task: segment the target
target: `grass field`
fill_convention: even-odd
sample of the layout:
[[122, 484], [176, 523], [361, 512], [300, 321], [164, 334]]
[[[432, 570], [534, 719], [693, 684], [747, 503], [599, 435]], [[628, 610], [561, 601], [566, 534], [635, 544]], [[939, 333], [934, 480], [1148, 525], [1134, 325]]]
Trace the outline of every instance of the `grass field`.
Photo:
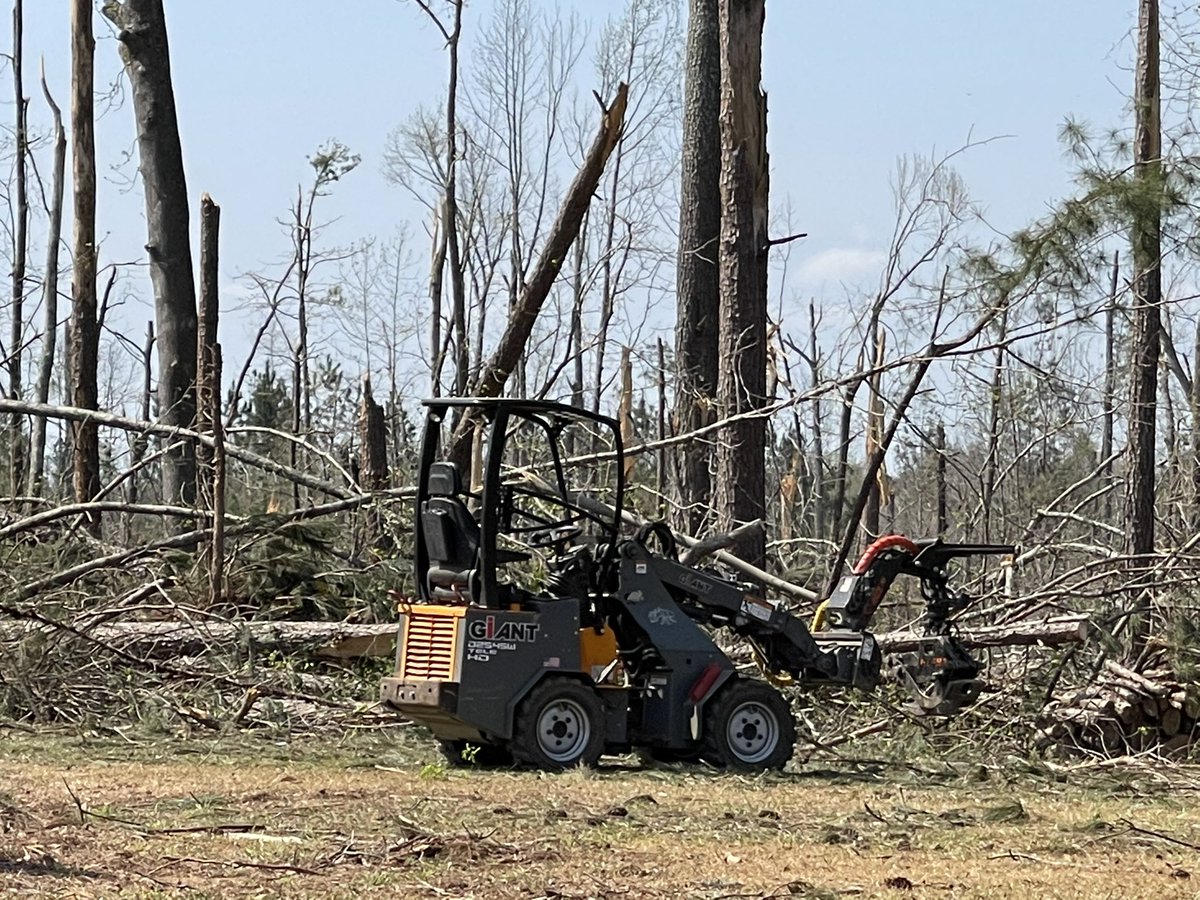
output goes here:
[[284, 741], [241, 735], [190, 741], [0, 731], [0, 895], [59, 897], [297, 897], [746, 898], [773, 897], [1190, 897], [1200, 895], [1200, 779], [1183, 769], [1048, 768], [1016, 760], [953, 767], [934, 761], [908, 765], [836, 758], [803, 764], [789, 774], [747, 778], [676, 766], [648, 767], [635, 758], [610, 760], [597, 771], [559, 774], [447, 769], [415, 730]]

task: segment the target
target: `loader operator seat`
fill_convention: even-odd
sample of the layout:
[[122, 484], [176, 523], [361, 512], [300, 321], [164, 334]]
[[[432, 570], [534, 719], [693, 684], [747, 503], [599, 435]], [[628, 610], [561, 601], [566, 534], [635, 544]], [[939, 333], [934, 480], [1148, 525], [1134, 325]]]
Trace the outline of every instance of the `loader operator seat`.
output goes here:
[[[481, 581], [479, 570], [481, 537], [479, 524], [462, 499], [464, 493], [460, 473], [453, 462], [437, 462], [430, 465], [426, 486], [428, 497], [421, 511], [422, 530], [429, 565], [427, 587], [431, 597], [442, 601], [471, 603], [480, 601]], [[497, 564], [528, 560], [528, 555], [497, 548]]]

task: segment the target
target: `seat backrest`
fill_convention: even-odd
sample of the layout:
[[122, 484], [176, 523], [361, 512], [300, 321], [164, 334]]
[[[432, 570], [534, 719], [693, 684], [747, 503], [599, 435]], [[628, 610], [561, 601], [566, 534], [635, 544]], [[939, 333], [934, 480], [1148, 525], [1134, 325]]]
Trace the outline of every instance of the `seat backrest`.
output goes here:
[[445, 461], [430, 464], [426, 485], [428, 494], [432, 497], [458, 497], [463, 494], [462, 479], [457, 467], [453, 462]]
[[429, 561], [428, 588], [431, 595], [439, 599], [471, 602], [474, 595], [480, 540], [479, 525], [461, 498], [462, 483], [456, 466], [448, 461], [430, 465], [426, 486], [429, 497], [424, 503], [421, 513], [422, 528], [427, 556]]

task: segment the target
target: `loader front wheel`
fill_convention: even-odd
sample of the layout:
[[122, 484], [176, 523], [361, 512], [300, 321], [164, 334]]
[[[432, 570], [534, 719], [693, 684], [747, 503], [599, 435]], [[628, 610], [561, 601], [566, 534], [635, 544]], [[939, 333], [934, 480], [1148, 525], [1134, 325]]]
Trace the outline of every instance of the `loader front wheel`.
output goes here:
[[565, 678], [548, 678], [535, 687], [519, 706], [516, 714], [510, 749], [515, 761], [537, 768], [551, 770], [595, 765], [603, 750], [605, 739], [603, 706], [595, 691], [580, 682]]
[[737, 678], [728, 682], [709, 703], [705, 710], [703, 759], [715, 765], [733, 770], [751, 772], [783, 768], [793, 755], [796, 737], [794, 722], [789, 704], [775, 689], [759, 681]]

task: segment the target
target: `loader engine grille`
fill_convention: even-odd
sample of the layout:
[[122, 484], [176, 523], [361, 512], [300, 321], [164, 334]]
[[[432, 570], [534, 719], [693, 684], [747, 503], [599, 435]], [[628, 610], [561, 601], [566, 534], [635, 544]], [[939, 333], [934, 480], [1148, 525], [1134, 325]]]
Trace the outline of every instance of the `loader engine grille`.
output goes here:
[[463, 619], [459, 616], [421, 613], [415, 610], [408, 614], [401, 677], [408, 679], [440, 680], [453, 681], [455, 676], [458, 627]]

